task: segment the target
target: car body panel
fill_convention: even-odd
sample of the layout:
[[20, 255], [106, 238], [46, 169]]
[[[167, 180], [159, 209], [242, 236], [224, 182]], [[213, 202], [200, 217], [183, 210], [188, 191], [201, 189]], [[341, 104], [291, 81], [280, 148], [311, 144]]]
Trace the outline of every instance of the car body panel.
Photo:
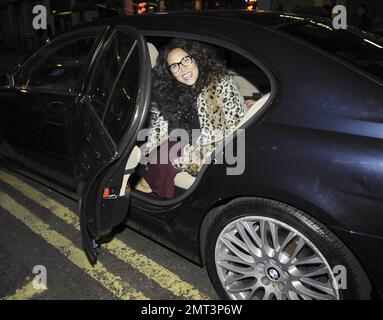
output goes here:
[[[1, 126], [7, 147], [12, 150], [11, 159], [19, 163], [22, 163], [31, 170], [38, 173], [43, 173], [46, 178], [51, 178], [56, 183], [60, 184], [69, 189], [73, 189], [73, 183], [72, 160], [70, 156], [69, 147], [67, 137], [67, 122], [73, 110], [73, 104], [75, 99], [74, 95], [58, 94], [43, 92], [30, 91], [24, 88], [20, 88], [13, 91], [12, 103], [1, 110], [3, 120]], [[56, 141], [52, 145], [52, 136]], [[23, 132], [22, 136], [17, 132]]]

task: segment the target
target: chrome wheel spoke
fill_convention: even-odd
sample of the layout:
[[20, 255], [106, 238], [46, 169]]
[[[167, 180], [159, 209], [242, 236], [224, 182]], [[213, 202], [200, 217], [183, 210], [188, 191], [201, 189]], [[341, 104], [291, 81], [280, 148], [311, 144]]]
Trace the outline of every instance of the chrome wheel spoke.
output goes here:
[[303, 294], [301, 294], [301, 296], [303, 299], [304, 300], [314, 300], [312, 298], [307, 296]]
[[263, 252], [269, 257], [274, 257], [275, 253], [275, 250], [269, 246], [268, 239], [267, 240], [268, 235], [268, 231], [266, 225], [266, 221], [262, 220], [260, 223], [260, 227], [262, 246]]
[[[248, 275], [240, 274], [232, 274], [234, 275], [230, 275], [226, 280], [225, 278], [224, 287], [228, 287], [232, 285], [233, 283], [238, 282], [242, 280], [248, 280], [249, 278], [249, 276]], [[253, 278], [255, 282], [257, 279]]]
[[318, 292], [318, 290], [314, 290], [304, 285], [300, 282], [296, 282], [298, 283], [293, 284], [295, 288], [298, 292], [300, 295], [304, 295], [314, 299], [317, 300], [332, 300], [336, 298], [331, 294], [329, 294]]
[[291, 300], [300, 300], [299, 296], [298, 295], [295, 291], [290, 290], [288, 293], [288, 298]]
[[252, 287], [250, 291], [246, 296], [245, 300], [249, 300], [253, 298], [254, 298], [255, 293], [260, 289], [262, 288], [262, 286], [258, 284]]
[[328, 275], [328, 269], [324, 266], [322, 266], [315, 270], [304, 272], [296, 268], [291, 269], [289, 270], [290, 274], [291, 274], [296, 277], [307, 278], [315, 277], [323, 275]]
[[254, 216], [239, 218], [229, 223], [222, 231], [216, 244], [215, 257], [217, 272], [222, 285], [228, 296], [233, 300], [248, 299], [261, 299], [268, 300], [273, 299], [310, 300], [314, 299], [325, 300], [339, 299], [335, 278], [328, 263], [318, 249], [302, 234], [291, 226], [271, 218]]
[[274, 291], [267, 289], [266, 288], [265, 293], [262, 299], [263, 300], [270, 300], [274, 298], [277, 298], [277, 294]]
[[227, 291], [231, 293], [243, 293], [249, 291], [251, 295], [259, 286], [254, 283], [251, 284], [249, 284], [241, 286], [240, 285], [228, 288]]
[[292, 260], [296, 258], [296, 257], [302, 249], [306, 244], [307, 243], [303, 240], [305, 239], [299, 238], [297, 245], [293, 253], [290, 257], [290, 260]]
[[278, 226], [275, 224], [269, 221], [268, 223], [269, 225], [272, 241], [274, 250], [277, 252], [279, 251], [280, 247], [278, 236]]
[[248, 222], [244, 221], [240, 221], [240, 224], [243, 225], [246, 230], [251, 238], [257, 245], [260, 249], [262, 247], [262, 243], [261, 239], [257, 234], [258, 229], [259, 231], [259, 225], [255, 226], [257, 227], [252, 227], [252, 224]]
[[280, 251], [283, 251], [287, 246], [295, 237], [296, 236], [295, 232], [291, 231], [289, 231], [289, 232], [280, 248]]
[[322, 259], [316, 255], [313, 255], [311, 256], [299, 259], [294, 259], [296, 260], [291, 261], [291, 265], [295, 266], [306, 265], [319, 264], [323, 263]]
[[229, 262], [246, 265], [252, 265], [255, 261], [255, 259], [254, 258], [250, 256], [248, 260], [250, 260], [251, 261], [247, 261], [238, 256], [230, 255], [226, 253], [222, 253], [218, 258], [218, 261], [224, 261]]
[[228, 271], [230, 271], [234, 272], [238, 274], [250, 275], [253, 273], [254, 269], [254, 268], [247, 266], [249, 267], [243, 267], [229, 263], [226, 261], [218, 261], [217, 264], [224, 268]]
[[[250, 255], [249, 255], [242, 251], [237, 248], [234, 244], [238, 245], [238, 241], [236, 240], [231, 240], [232, 238], [227, 237], [227, 238], [222, 240], [228, 249], [236, 256], [242, 260], [242, 262], [254, 263], [254, 258]], [[246, 248], [247, 249], [246, 251], [248, 252], [248, 249]]]
[[[241, 237], [252, 254], [258, 257], [262, 257], [262, 252], [259, 248], [262, 246], [260, 237], [256, 234], [258, 227], [254, 230], [248, 223], [238, 222], [236, 225], [238, 231]], [[254, 241], [258, 246], [257, 248], [254, 243]]]
[[311, 278], [302, 278], [301, 281], [302, 282], [311, 286], [312, 287], [317, 289], [329, 295], [333, 295], [334, 293], [334, 291], [332, 286], [330, 282], [323, 283], [319, 281], [315, 280]]
[[224, 241], [226, 245], [228, 242], [231, 247], [233, 243], [234, 244], [238, 247], [245, 251], [249, 252], [249, 250], [245, 243], [241, 240], [233, 235], [233, 232], [229, 232], [231, 233], [226, 233], [224, 236], [223, 234], [222, 241]]

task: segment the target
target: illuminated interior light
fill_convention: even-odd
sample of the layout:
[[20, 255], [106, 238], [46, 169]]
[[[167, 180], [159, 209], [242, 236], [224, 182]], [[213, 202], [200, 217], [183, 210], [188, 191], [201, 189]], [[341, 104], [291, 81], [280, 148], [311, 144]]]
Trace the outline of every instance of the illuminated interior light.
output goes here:
[[282, 14], [278, 15], [283, 18], [293, 19], [298, 20], [304, 20], [304, 18], [290, 15]]
[[64, 15], [68, 15], [72, 14], [72, 11], [69, 11], [65, 12], [61, 12], [56, 14], [57, 16]]

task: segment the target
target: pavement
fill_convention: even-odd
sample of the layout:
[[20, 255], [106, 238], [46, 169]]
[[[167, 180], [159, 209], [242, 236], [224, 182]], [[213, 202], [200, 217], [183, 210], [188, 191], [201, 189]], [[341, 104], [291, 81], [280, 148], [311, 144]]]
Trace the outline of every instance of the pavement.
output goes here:
[[76, 202], [34, 181], [1, 167], [0, 169], [0, 300], [52, 300], [61, 299], [66, 300], [111, 299], [137, 300], [158, 299], [206, 300], [218, 298], [208, 278], [206, 270], [192, 263], [169, 250], [130, 229], [126, 228], [109, 243], [101, 247], [98, 264], [94, 267], [91, 266], [82, 250]]

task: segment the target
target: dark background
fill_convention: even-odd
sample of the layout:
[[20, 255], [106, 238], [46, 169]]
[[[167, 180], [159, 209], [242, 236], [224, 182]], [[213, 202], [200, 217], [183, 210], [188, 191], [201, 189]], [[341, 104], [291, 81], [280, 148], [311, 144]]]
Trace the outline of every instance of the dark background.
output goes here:
[[[260, 10], [269, 10], [302, 13], [325, 17], [330, 17], [332, 7], [337, 4], [346, 5], [348, 12], [348, 24], [353, 25], [370, 32], [383, 35], [383, 1], [379, 0], [41, 0], [37, 1], [25, 0], [0, 0], [0, 72], [3, 73], [11, 69], [18, 64], [27, 56], [54, 35], [76, 25], [102, 18], [138, 14], [151, 14], [161, 11], [188, 10], [215, 9], [243, 9], [251, 11]], [[32, 8], [37, 4], [44, 5], [47, 9], [48, 30], [35, 30], [32, 26], [33, 15]]]

